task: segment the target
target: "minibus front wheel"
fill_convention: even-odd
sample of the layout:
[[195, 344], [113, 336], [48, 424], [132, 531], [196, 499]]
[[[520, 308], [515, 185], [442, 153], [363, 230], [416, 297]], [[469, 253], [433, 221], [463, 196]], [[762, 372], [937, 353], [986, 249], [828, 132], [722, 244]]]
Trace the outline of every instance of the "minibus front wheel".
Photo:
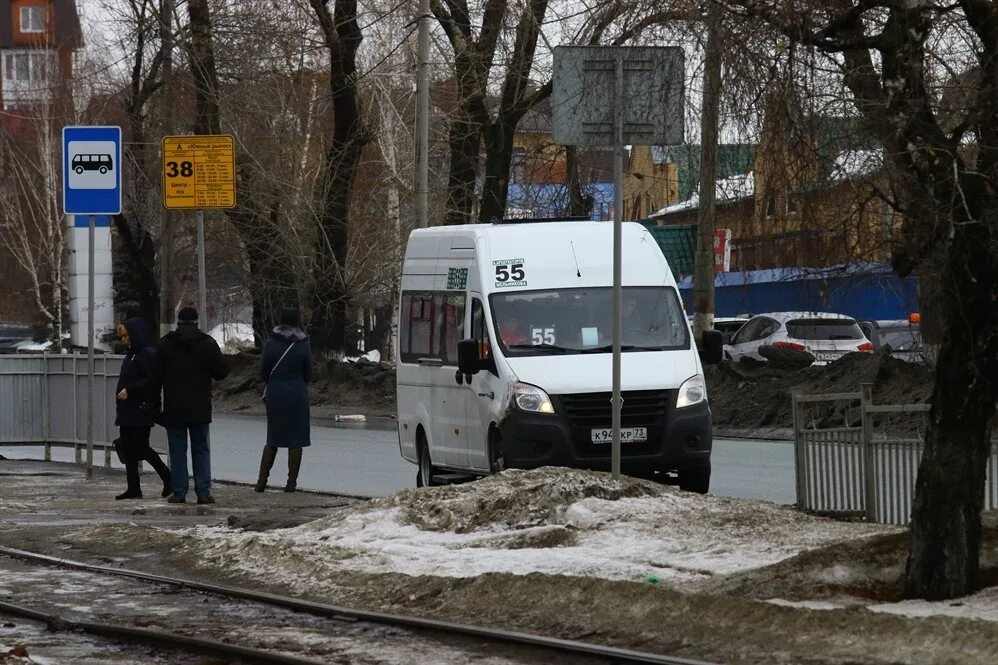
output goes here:
[[489, 444], [488, 448], [489, 452], [490, 472], [494, 474], [500, 473], [506, 469], [506, 463], [501, 432], [495, 426], [491, 426], [489, 436]]

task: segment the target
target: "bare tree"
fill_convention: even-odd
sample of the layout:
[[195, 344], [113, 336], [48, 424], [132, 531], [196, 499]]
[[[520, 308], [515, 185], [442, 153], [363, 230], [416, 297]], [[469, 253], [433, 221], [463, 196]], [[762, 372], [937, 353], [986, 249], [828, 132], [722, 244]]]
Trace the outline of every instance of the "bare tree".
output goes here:
[[0, 215], [5, 223], [0, 225], [0, 241], [30, 280], [34, 303], [40, 318], [46, 324], [48, 335], [55, 350], [62, 349], [66, 284], [66, 223], [61, 211], [60, 186], [60, 148], [56, 123], [43, 117], [24, 124], [17, 136], [6, 130], [0, 134]]
[[358, 4], [356, 0], [334, 0], [333, 10], [328, 9], [329, 0], [309, 0], [320, 26], [329, 59], [329, 84], [333, 125], [329, 146], [321, 178], [319, 224], [319, 234], [313, 278], [314, 286], [312, 320], [314, 345], [321, 350], [342, 350], [344, 345], [347, 304], [346, 264], [349, 234], [349, 214], [354, 182], [363, 147], [370, 138], [363, 124], [358, 89], [357, 56], [363, 37], [358, 19]]
[[134, 302], [132, 314], [145, 318], [154, 328], [158, 328], [159, 314], [159, 288], [156, 270], [156, 243], [153, 236], [157, 226], [152, 222], [160, 216], [161, 204], [158, 189], [157, 155], [150, 148], [151, 131], [150, 102], [162, 84], [161, 71], [164, 54], [158, 39], [160, 21], [153, 0], [127, 0], [126, 6], [116, 17], [123, 32], [129, 32], [132, 38], [121, 42], [131, 44], [129, 81], [121, 101], [127, 116], [127, 139], [123, 148], [129, 169], [124, 181], [129, 184], [123, 213], [114, 217], [114, 224], [122, 250], [116, 260], [115, 281], [116, 302], [127, 300]]
[[[993, 3], [975, 0], [946, 3], [924, 0], [901, 3], [885, 1], [843, 2], [803, 11], [797, 2], [744, 0], [724, 3], [737, 15], [775, 29], [792, 42], [814, 47], [836, 64], [852, 104], [884, 148], [896, 198], [891, 203], [903, 217], [903, 229], [892, 249], [895, 272], [906, 276], [916, 269], [933, 271], [940, 289], [944, 334], [936, 369], [929, 425], [917, 481], [905, 591], [906, 596], [940, 599], [964, 595], [977, 589], [986, 462], [990, 453], [991, 422], [998, 392], [998, 184], [998, 10]], [[949, 107], [938, 93], [940, 80], [962, 78], [960, 102]]]

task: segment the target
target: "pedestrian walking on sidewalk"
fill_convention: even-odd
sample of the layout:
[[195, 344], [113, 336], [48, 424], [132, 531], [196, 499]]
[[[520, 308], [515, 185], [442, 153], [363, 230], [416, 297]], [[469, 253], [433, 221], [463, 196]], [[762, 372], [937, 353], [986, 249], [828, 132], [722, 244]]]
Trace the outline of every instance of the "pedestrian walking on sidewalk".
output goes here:
[[198, 313], [193, 307], [185, 307], [178, 312], [176, 329], [163, 337], [158, 346], [158, 384], [162, 386], [163, 402], [163, 423], [167, 430], [172, 480], [172, 494], [168, 501], [172, 503], [184, 503], [189, 489], [187, 458], [188, 433], [190, 437], [191, 458], [197, 502], [202, 505], [216, 502], [211, 493], [211, 476], [209, 438], [209, 428], [212, 421], [212, 408], [211, 381], [224, 379], [230, 371], [218, 345], [213, 338], [198, 329]]
[[266, 384], [265, 397], [267, 420], [267, 442], [263, 450], [258, 481], [254, 491], [264, 492], [267, 486], [268, 477], [276, 458], [278, 448], [288, 448], [288, 477], [284, 492], [296, 492], [298, 475], [301, 467], [303, 448], [310, 445], [310, 409], [307, 383], [311, 381], [313, 358], [308, 338], [300, 328], [300, 315], [297, 309], [284, 309], [280, 322], [264, 345], [261, 360], [260, 375]]
[[150, 445], [150, 435], [159, 406], [159, 396], [152, 383], [156, 360], [156, 354], [150, 339], [148, 324], [142, 318], [132, 318], [117, 326], [117, 333], [127, 352], [121, 366], [116, 391], [116, 424], [119, 428], [122, 456], [126, 471], [127, 487], [125, 492], [114, 497], [118, 500], [142, 498], [138, 465], [140, 461], [147, 461], [158, 474], [164, 485], [162, 497], [169, 496], [171, 489], [171, 471]]

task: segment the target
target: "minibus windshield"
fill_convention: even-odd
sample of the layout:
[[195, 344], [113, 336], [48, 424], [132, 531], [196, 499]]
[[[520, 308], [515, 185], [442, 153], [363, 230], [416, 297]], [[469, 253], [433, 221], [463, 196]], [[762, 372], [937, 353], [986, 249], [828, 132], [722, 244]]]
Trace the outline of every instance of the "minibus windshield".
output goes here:
[[[507, 357], [545, 355], [597, 353], [610, 353], [612, 341], [612, 288], [600, 287], [495, 293], [489, 298], [501, 348]], [[676, 290], [670, 287], [642, 287], [623, 287], [622, 330], [622, 346], [625, 351], [652, 351], [689, 349], [689, 331]]]

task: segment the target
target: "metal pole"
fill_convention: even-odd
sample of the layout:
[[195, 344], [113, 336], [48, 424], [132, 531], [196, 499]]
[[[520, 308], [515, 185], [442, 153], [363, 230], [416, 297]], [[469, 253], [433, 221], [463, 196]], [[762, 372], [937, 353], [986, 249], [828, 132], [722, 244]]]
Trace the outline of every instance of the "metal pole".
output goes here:
[[[613, 258], [613, 296], [612, 407], [612, 426], [613, 430], [612, 453], [612, 475], [615, 479], [620, 477], [621, 455], [621, 410], [622, 406], [621, 385], [622, 287], [622, 219], [623, 197], [622, 177], [623, 165], [623, 114], [617, 104], [614, 111], [615, 120], [614, 158], [613, 162], [614, 182]], [[622, 99], [624, 92], [624, 66], [623, 57], [618, 55], [616, 59], [615, 86], [615, 99]]]
[[[161, 222], [157, 255], [160, 283], [160, 334], [164, 335], [172, 329], [175, 315], [174, 280], [175, 228], [171, 212], [164, 207], [160, 212]], [[160, 78], [162, 82], [159, 120], [162, 136], [172, 135], [174, 126], [173, 109], [175, 101], [173, 95], [173, 55], [175, 40], [173, 17], [176, 0], [160, 0], [159, 5], [160, 24], [159, 29], [162, 57]]]
[[203, 331], [208, 332], [206, 281], [206, 258], [204, 224], [204, 215], [203, 210], [198, 210], [196, 215], [197, 237], [198, 268], [199, 274], [199, 317], [201, 321], [201, 327]]
[[715, 263], [713, 246], [716, 223], [716, 198], [717, 152], [720, 90], [722, 81], [722, 67], [720, 53], [719, 15], [721, 11], [711, 2], [708, 9], [708, 33], [706, 47], [701, 122], [701, 155], [698, 218], [698, 236], [694, 270], [694, 335], [699, 344], [705, 330], [713, 329], [715, 302]]
[[873, 436], [872, 419], [867, 410], [867, 406], [872, 405], [873, 401], [872, 394], [873, 384], [864, 382], [861, 386], [861, 409], [862, 443], [864, 459], [864, 495], [866, 518], [868, 522], [874, 523], [878, 522], [878, 511], [876, 491], [876, 452], [873, 445]]
[[429, 63], [430, 41], [430, 21], [431, 17], [430, 0], [420, 0], [418, 24], [418, 58], [417, 67], [416, 146], [417, 158], [415, 192], [415, 204], [418, 228], [428, 227], [428, 159], [429, 137]]
[[95, 230], [96, 216], [92, 214], [88, 216], [88, 314], [87, 318], [88, 334], [88, 378], [87, 401], [87, 424], [86, 433], [87, 443], [86, 466], [86, 477], [90, 480], [93, 476], [94, 413], [95, 362]]

